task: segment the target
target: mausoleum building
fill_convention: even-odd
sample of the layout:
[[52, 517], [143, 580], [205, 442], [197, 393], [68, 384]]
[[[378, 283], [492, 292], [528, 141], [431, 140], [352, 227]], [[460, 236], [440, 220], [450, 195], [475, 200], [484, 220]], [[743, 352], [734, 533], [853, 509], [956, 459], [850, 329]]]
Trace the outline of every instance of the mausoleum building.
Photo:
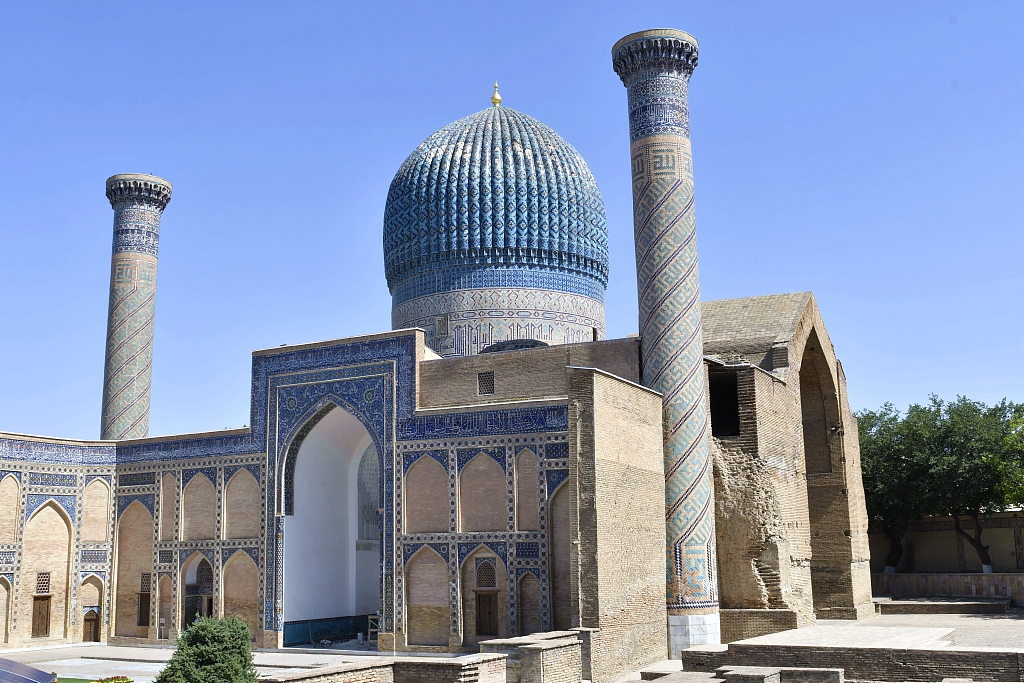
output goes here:
[[627, 35], [613, 50], [613, 66], [627, 88], [635, 218], [639, 336], [606, 340], [603, 298], [609, 277], [608, 224], [597, 183], [580, 154], [548, 126], [501, 103], [496, 86], [491, 106], [434, 132], [402, 163], [391, 184], [383, 219], [384, 268], [392, 296], [392, 331], [253, 352], [249, 428], [162, 437], [147, 437], [152, 328], [161, 214], [171, 201], [171, 184], [152, 175], [118, 175], [106, 182], [115, 221], [101, 441], [0, 434], [0, 635], [10, 647], [85, 641], [168, 643], [199, 615], [239, 615], [263, 648], [310, 643], [320, 636], [374, 630], [381, 650], [440, 652], [478, 650], [484, 641], [560, 630], [583, 641], [584, 670], [592, 681], [607, 681], [690, 646], [810, 624], [818, 617], [857, 619], [871, 614], [867, 532], [857, 439], [841, 366], [810, 292], [700, 303], [687, 85], [697, 61], [697, 42], [684, 32], [667, 29]]

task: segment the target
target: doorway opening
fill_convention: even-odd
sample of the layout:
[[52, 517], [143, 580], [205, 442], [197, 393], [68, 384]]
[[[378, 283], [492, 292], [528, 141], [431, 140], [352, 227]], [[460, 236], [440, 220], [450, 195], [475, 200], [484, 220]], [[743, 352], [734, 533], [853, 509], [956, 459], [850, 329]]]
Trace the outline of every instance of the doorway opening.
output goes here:
[[99, 615], [95, 610], [89, 610], [84, 617], [83, 634], [83, 642], [100, 642]]
[[200, 555], [195, 555], [184, 571], [185, 585], [182, 594], [182, 629], [192, 624], [200, 617], [213, 616], [213, 573], [212, 566], [206, 558]]

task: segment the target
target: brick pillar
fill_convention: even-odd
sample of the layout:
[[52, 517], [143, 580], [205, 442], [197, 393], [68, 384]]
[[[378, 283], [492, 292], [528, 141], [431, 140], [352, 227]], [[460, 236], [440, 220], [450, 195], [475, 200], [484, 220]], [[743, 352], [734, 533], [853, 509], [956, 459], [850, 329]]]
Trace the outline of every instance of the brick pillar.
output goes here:
[[718, 610], [712, 469], [708, 453], [708, 421], [706, 413], [697, 250], [693, 201], [693, 180], [688, 118], [688, 81], [697, 63], [698, 42], [690, 35], [672, 28], [636, 32], [620, 40], [612, 49], [613, 67], [627, 88], [631, 147], [632, 179], [643, 384], [663, 394], [666, 494], [667, 602], [670, 658], [679, 658], [680, 650], [694, 645], [720, 642]]
[[141, 438], [148, 434], [153, 336], [160, 217], [171, 197], [172, 186], [162, 178], [141, 174], [118, 174], [106, 180], [106, 195], [115, 212], [101, 426], [101, 439]]

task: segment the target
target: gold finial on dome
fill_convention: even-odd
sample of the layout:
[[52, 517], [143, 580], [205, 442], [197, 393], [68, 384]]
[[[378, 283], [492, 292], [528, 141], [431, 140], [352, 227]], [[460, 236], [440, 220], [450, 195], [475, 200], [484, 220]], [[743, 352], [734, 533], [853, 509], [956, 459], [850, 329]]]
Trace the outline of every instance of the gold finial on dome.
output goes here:
[[498, 82], [496, 81], [494, 85], [494, 92], [491, 98], [491, 103], [492, 101], [493, 106], [498, 107], [503, 99], [498, 92]]

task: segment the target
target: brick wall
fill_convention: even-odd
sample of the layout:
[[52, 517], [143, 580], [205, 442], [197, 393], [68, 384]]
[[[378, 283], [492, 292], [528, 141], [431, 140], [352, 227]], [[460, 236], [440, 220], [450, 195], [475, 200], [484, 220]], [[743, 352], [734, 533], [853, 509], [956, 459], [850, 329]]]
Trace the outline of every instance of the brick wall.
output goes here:
[[363, 663], [359, 662], [296, 672], [279, 673], [259, 680], [271, 683], [395, 683], [394, 666], [392, 661], [374, 658], [368, 662]]
[[580, 641], [572, 639], [545, 641], [522, 646], [521, 675], [521, 683], [580, 683], [582, 678]]
[[506, 670], [505, 655], [497, 653], [487, 653], [449, 659], [401, 658], [394, 661], [394, 683], [464, 683], [468, 682], [479, 683], [506, 683]]
[[[534, 400], [548, 398], [564, 398], [567, 393], [567, 366], [596, 367], [638, 383], [639, 343], [636, 338], [623, 339], [556, 346], [420, 362], [419, 402], [418, 406], [423, 409], [482, 403], [506, 402], [512, 400]], [[479, 372], [494, 372], [494, 394], [479, 396], [477, 382]]]
[[919, 598], [936, 596], [977, 598], [982, 597], [1009, 599], [1016, 606], [1024, 606], [1024, 573], [1008, 573], [975, 574], [967, 573], [916, 573], [872, 574], [873, 591], [876, 596], [890, 596], [894, 598]]
[[728, 643], [787, 630], [798, 628], [799, 624], [799, 615], [795, 610], [781, 609], [721, 609], [720, 614], [721, 634], [723, 643]]
[[611, 680], [666, 656], [664, 484], [661, 396], [644, 388], [596, 370], [570, 368], [570, 483], [579, 487], [578, 508], [574, 511], [573, 532], [579, 534], [578, 552], [571, 553], [574, 604], [580, 607], [578, 626], [601, 629], [590, 637], [590, 678], [597, 683]]

